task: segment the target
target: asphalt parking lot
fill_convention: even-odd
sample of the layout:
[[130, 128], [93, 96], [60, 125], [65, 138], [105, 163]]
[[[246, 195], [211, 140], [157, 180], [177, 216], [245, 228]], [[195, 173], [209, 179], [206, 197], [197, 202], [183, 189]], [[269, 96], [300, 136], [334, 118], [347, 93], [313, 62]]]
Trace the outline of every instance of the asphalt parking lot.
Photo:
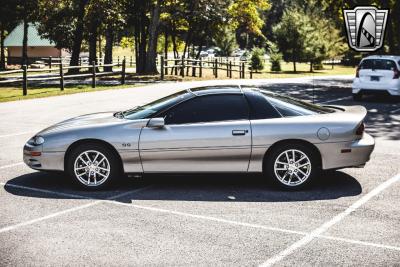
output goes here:
[[161, 84], [138, 88], [97, 92], [0, 104], [1, 125], [0, 132], [0, 266], [51, 265], [96, 265], [119, 266], [125, 265], [188, 266], [252, 266], [335, 265], [400, 266], [400, 100], [382, 96], [372, 96], [356, 103], [351, 100], [351, 79], [347, 77], [335, 78], [324, 77], [313, 81], [306, 79], [284, 79], [258, 82], [265, 88], [319, 103], [347, 105], [361, 104], [368, 109], [367, 131], [376, 137], [376, 148], [365, 168], [351, 168], [323, 173], [312, 187], [296, 192], [281, 191], [258, 175], [154, 175], [121, 179], [120, 183], [107, 191], [87, 192], [79, 190], [64, 175], [35, 172], [22, 164], [22, 146], [35, 132], [51, 124], [73, 116], [93, 112], [125, 109], [171, 93], [191, 84]]

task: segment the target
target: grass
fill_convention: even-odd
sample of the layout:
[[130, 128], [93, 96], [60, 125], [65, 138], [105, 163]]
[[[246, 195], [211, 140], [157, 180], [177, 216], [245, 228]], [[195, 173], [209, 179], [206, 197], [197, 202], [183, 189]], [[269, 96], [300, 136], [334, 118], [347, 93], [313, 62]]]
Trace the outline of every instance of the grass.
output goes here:
[[0, 87], [0, 102], [4, 102], [20, 100], [27, 99], [39, 98], [53, 96], [66, 95], [79, 93], [86, 92], [101, 91], [105, 90], [116, 89], [131, 88], [137, 85], [102, 85], [95, 88], [91, 88], [91, 85], [66, 85], [64, 91], [61, 91], [59, 87], [34, 87], [28, 88], [28, 95], [24, 96], [22, 94], [22, 89], [14, 87]]
[[[77, 93], [98, 91], [114, 89], [131, 88], [139, 85], [99, 85], [93, 90], [90, 85], [81, 85], [65, 84], [65, 91], [61, 91], [59, 87], [55, 85], [37, 85], [34, 87], [29, 87], [27, 96], [23, 96], [22, 93], [21, 85], [17, 85], [12, 87], [0, 87], [0, 102], [5, 102], [26, 99], [39, 98], [53, 96], [73, 94]], [[280, 72], [274, 72], [266, 71], [270, 68], [269, 63], [267, 63], [263, 72], [253, 74], [253, 79], [284, 78], [311, 77], [325, 75], [355, 75], [355, 69], [356, 68], [336, 65], [332, 70], [330, 65], [325, 65], [323, 70], [319, 70], [312, 73], [309, 72], [309, 65], [305, 63], [297, 63], [297, 73], [293, 73], [293, 68], [291, 63], [281, 63], [282, 71]], [[166, 81], [180, 81], [201, 80], [216, 79], [213, 74], [211, 69], [203, 69], [203, 78], [191, 77], [191, 69], [189, 72], [189, 76], [182, 78], [178, 76], [166, 75], [165, 78]], [[127, 73], [127, 80], [132, 81], [146, 81], [150, 83], [157, 81], [160, 79], [159, 75], [147, 76], [141, 76], [129, 73]], [[226, 74], [226, 70], [218, 70], [218, 79], [229, 79]], [[120, 78], [118, 74], [117, 76], [107, 77], [100, 78], [102, 80], [116, 80]], [[239, 72], [233, 72], [233, 79], [239, 79]], [[248, 71], [245, 78], [250, 78]]]

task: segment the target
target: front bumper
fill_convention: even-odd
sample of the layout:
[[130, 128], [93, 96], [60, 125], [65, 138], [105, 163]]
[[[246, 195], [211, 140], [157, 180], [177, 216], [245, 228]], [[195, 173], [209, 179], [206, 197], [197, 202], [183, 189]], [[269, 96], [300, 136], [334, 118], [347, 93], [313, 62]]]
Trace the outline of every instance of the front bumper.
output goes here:
[[24, 147], [23, 152], [23, 160], [26, 165], [33, 169], [38, 170], [47, 170], [64, 171], [64, 152], [43, 152], [43, 148], [42, 145], [31, 145], [27, 143]]
[[322, 159], [322, 167], [324, 170], [329, 169], [338, 169], [348, 167], [355, 167], [364, 165], [365, 163], [369, 161], [371, 153], [373, 152], [375, 146], [375, 142], [373, 137], [366, 133], [364, 133], [361, 139], [349, 142], [331, 143], [326, 143], [316, 144], [316, 145], [320, 151]]

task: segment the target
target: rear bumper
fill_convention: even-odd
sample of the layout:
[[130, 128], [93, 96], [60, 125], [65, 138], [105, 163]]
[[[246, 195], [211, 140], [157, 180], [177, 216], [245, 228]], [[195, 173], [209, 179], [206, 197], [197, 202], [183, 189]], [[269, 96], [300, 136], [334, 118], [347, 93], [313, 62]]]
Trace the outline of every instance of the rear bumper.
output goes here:
[[[42, 146], [34, 146], [26, 144], [23, 150], [23, 160], [26, 165], [33, 169], [38, 170], [47, 170], [64, 171], [64, 152], [42, 152]], [[33, 152], [38, 152], [35, 154], [31, 152]], [[37, 154], [40, 152], [40, 155]]]
[[373, 152], [375, 144], [374, 138], [365, 132], [362, 139], [350, 142], [331, 143], [327, 143], [317, 144], [316, 145], [320, 151], [322, 159], [322, 167], [324, 170], [329, 169], [336, 169], [348, 167], [354, 167], [363, 165], [369, 161], [371, 153]]
[[390, 94], [391, 95], [396, 96], [400, 96], [400, 79], [394, 79], [388, 82], [381, 82], [383, 83], [375, 82], [361, 82], [359, 78], [355, 78], [352, 85], [352, 92], [353, 94], [364, 93], [378, 93], [380, 92], [385, 93], [385, 92]]

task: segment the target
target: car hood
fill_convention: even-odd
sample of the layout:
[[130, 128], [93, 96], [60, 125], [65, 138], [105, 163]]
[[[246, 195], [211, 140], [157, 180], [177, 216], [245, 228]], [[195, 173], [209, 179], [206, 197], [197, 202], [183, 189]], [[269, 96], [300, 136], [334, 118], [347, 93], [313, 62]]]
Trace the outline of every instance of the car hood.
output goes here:
[[91, 127], [91, 128], [101, 126], [110, 126], [115, 124], [119, 124], [124, 122], [125, 120], [114, 117], [114, 112], [104, 112], [100, 113], [96, 113], [84, 115], [73, 118], [60, 122], [49, 127], [41, 131], [38, 135], [53, 133], [63, 131], [74, 129], [82, 128]]

